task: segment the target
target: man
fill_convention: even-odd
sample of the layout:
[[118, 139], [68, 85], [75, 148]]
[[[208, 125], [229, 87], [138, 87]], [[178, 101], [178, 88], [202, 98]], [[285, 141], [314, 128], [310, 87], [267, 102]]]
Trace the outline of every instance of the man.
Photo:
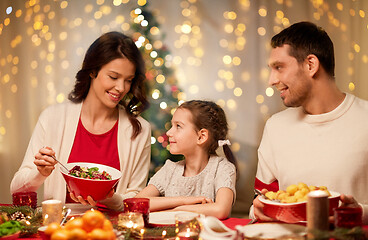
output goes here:
[[[269, 84], [276, 87], [285, 106], [289, 108], [274, 115], [267, 121], [258, 153], [259, 160], [255, 183], [255, 188], [266, 192], [265, 188], [270, 191], [285, 190], [289, 185], [303, 182], [309, 185], [322, 186], [327, 186], [329, 190], [342, 193], [340, 200], [346, 205], [360, 205], [363, 209], [363, 222], [368, 224], [368, 101], [360, 99], [350, 94], [341, 92], [336, 85], [334, 77], [334, 70], [335, 66], [333, 44], [327, 33], [321, 28], [310, 22], [299, 22], [285, 29], [271, 39], [272, 48], [269, 60], [270, 73]], [[275, 220], [263, 214], [263, 205], [257, 197], [253, 202], [250, 212], [250, 217], [265, 221], [271, 221]]]

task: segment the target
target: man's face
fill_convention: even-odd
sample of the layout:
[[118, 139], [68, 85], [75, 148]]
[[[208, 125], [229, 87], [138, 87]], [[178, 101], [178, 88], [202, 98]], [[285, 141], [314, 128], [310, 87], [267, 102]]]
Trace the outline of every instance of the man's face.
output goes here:
[[269, 66], [271, 70], [269, 79], [269, 83], [271, 86], [275, 86], [278, 91], [280, 91], [280, 95], [282, 99], [285, 106], [290, 107], [294, 107], [305, 106], [310, 96], [312, 85], [312, 80], [309, 76], [306, 70], [307, 64], [303, 62], [298, 64], [297, 59], [289, 55], [290, 45], [285, 44], [281, 47], [272, 48], [269, 60]]

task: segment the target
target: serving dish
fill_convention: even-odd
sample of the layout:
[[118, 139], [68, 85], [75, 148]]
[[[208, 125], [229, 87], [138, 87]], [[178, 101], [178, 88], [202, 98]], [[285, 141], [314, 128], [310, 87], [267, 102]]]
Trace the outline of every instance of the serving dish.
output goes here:
[[[259, 199], [264, 205], [263, 211], [265, 215], [269, 216], [280, 221], [288, 223], [296, 223], [306, 221], [306, 207], [307, 203], [306, 201], [302, 202], [292, 203], [282, 203], [274, 201], [267, 199], [263, 196], [260, 196]], [[330, 191], [331, 196], [329, 198], [329, 215], [332, 216], [333, 214], [333, 210], [338, 207], [340, 195], [340, 193], [336, 192]]]
[[81, 162], [76, 162], [74, 163], [67, 163], [66, 166], [68, 169], [72, 169], [75, 166], [85, 167], [89, 168], [98, 167], [100, 171], [105, 171], [111, 175], [112, 179], [110, 180], [102, 180], [81, 178], [70, 175], [64, 168], [59, 168], [71, 192], [76, 196], [82, 196], [85, 200], [89, 195], [96, 201], [105, 199], [108, 194], [112, 189], [116, 185], [120, 179], [122, 175], [120, 171], [112, 167], [101, 164]]

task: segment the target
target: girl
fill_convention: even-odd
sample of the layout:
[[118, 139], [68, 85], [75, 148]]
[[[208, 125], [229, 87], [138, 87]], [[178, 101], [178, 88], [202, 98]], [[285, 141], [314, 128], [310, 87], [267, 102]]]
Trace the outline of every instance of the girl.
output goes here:
[[[114, 167], [122, 171], [122, 176], [116, 188], [116, 193], [112, 192], [108, 198], [100, 202], [111, 209], [122, 209], [122, 200], [129, 197], [134, 197], [146, 184], [150, 160], [150, 125], [138, 115], [149, 106], [143, 88], [145, 77], [145, 71], [144, 62], [139, 50], [132, 39], [119, 32], [109, 32], [98, 38], [89, 48], [85, 56], [81, 70], [76, 74], [76, 82], [73, 90], [69, 95], [70, 101], [50, 107], [43, 111], [39, 118], [31, 139], [22, 164], [11, 183], [11, 192], [36, 191], [44, 182], [44, 199], [58, 199], [62, 201], [69, 201], [65, 182], [52, 155], [64, 163], [84, 161], [103, 164]], [[90, 196], [84, 199], [80, 196], [70, 195], [73, 200], [86, 204], [96, 205], [96, 203]]]
[[[171, 129], [167, 133], [170, 144], [170, 153], [184, 155], [184, 160], [175, 163], [168, 159], [164, 165], [150, 180], [147, 187], [142, 190], [136, 197], [146, 197], [150, 199], [150, 210], [154, 211], [171, 209], [176, 210], [192, 211], [214, 216], [220, 219], [227, 218], [231, 210], [232, 205], [235, 200], [236, 166], [236, 161], [229, 147], [230, 142], [226, 138], [228, 130], [226, 118], [224, 111], [215, 103], [207, 101], [193, 100], [184, 103], [178, 107], [173, 116]], [[227, 159], [217, 156], [215, 150], [222, 145]]]

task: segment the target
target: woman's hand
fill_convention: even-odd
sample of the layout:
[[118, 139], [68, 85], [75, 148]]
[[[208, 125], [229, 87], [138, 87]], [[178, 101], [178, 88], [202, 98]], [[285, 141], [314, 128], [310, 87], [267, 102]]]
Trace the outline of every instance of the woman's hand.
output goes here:
[[[259, 199], [259, 196], [253, 200], [253, 202], [254, 214], [257, 220], [266, 221], [274, 221], [276, 220], [272, 218], [265, 215], [263, 211], [264, 205]], [[268, 191], [265, 189], [263, 189], [262, 192], [264, 194]]]
[[[87, 197], [86, 201], [82, 196], [76, 196], [70, 191], [69, 187], [67, 187], [70, 194], [71, 199], [75, 201], [75, 202], [79, 202], [84, 205], [89, 205], [93, 206], [93, 207], [97, 205], [97, 203], [91, 196], [87, 196]], [[112, 189], [108, 194], [106, 198], [110, 198], [112, 197], [114, 193], [114, 189]]]
[[35, 156], [34, 164], [37, 166], [37, 170], [44, 176], [49, 176], [55, 168], [54, 165], [57, 163], [51, 156], [55, 155], [55, 153], [52, 148], [48, 147], [44, 147], [39, 150], [39, 151]]
[[83, 205], [90, 205], [94, 207], [97, 204], [91, 196], [87, 196], [87, 197], [86, 201], [82, 196], [76, 196], [72, 193], [70, 191], [70, 195], [71, 199], [82, 204]]

